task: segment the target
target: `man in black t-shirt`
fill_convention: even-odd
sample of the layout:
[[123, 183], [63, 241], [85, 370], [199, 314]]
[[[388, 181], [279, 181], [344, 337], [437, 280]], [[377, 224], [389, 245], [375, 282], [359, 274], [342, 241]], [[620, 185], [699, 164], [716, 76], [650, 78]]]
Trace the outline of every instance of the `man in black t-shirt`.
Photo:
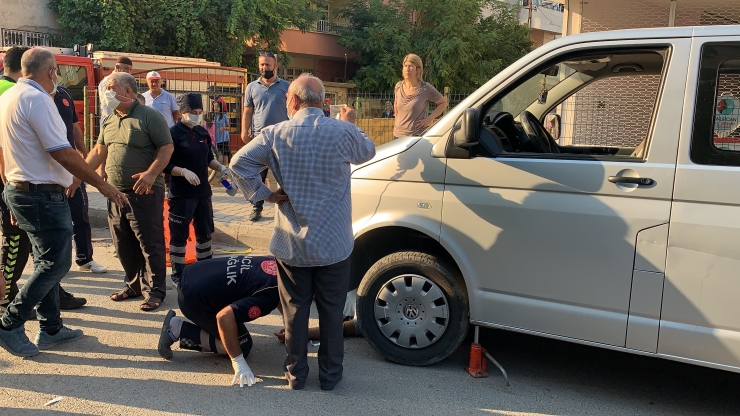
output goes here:
[[279, 308], [279, 296], [277, 286], [277, 266], [273, 256], [252, 256], [240, 255], [203, 260], [185, 267], [178, 285], [178, 304], [181, 311], [192, 323], [187, 322], [175, 316], [175, 312], [170, 310], [165, 317], [158, 345], [158, 352], [165, 359], [172, 359], [171, 344], [180, 339], [180, 348], [226, 354], [231, 358], [235, 374], [232, 385], [238, 380], [241, 387], [245, 381], [249, 387], [254, 383], [254, 377], [245, 360], [252, 347], [252, 338], [244, 324], [271, 313], [275, 308]]

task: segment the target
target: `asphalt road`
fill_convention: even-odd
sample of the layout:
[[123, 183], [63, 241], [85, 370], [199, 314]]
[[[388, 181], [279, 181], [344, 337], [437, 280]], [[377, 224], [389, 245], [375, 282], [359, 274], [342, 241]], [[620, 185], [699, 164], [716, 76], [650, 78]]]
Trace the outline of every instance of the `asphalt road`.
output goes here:
[[[174, 349], [174, 360], [166, 361], [157, 356], [156, 347], [161, 322], [168, 308], [177, 308], [174, 292], [169, 293], [164, 306], [154, 313], [139, 312], [137, 300], [114, 303], [107, 296], [121, 287], [122, 275], [120, 264], [113, 256], [106, 230], [95, 230], [95, 259], [111, 269], [106, 275], [72, 272], [61, 282], [68, 291], [87, 298], [89, 304], [78, 311], [64, 312], [65, 325], [85, 330], [85, 337], [28, 359], [19, 359], [0, 350], [0, 415], [73, 414], [266, 414], [330, 415], [345, 414], [426, 415], [478, 414], [508, 415], [701, 415], [740, 414], [740, 375], [668, 361], [637, 356], [502, 331], [482, 330], [482, 344], [507, 368], [512, 386], [507, 387], [493, 366], [489, 366], [489, 379], [472, 379], [464, 370], [469, 342], [449, 359], [431, 367], [406, 367], [387, 362], [374, 352], [362, 338], [347, 339], [344, 378], [332, 393], [319, 390], [315, 347], [309, 347], [311, 371], [305, 391], [289, 391], [280, 372], [285, 350], [272, 334], [282, 326], [278, 312], [254, 322], [250, 327], [255, 345], [247, 360], [259, 381], [253, 388], [229, 386], [233, 373], [229, 360], [215, 355]], [[39, 326], [34, 321], [25, 325], [32, 340]], [[46, 407], [45, 403], [60, 395], [63, 400]]]

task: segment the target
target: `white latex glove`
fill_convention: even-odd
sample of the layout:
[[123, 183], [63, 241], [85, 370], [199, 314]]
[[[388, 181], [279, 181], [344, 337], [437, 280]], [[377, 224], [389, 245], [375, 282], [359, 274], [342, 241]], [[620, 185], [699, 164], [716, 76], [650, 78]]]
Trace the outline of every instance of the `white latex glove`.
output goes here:
[[256, 383], [254, 374], [253, 373], [243, 357], [243, 354], [236, 357], [231, 359], [235, 374], [231, 384], [232, 385], [236, 384], [238, 379], [240, 387], [244, 387], [245, 380], [249, 388]]
[[224, 172], [229, 170], [229, 168], [225, 165], [222, 164], [219, 170], [220, 173], [224, 173]]
[[191, 171], [188, 170], [184, 168], [181, 168], [181, 172], [180, 176], [184, 177], [190, 184], [196, 186], [200, 184], [200, 181], [197, 175]]

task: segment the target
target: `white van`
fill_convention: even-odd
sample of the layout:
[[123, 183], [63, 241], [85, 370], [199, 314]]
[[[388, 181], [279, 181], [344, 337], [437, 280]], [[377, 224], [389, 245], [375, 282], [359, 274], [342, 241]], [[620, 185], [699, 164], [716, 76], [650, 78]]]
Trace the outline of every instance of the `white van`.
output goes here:
[[[367, 341], [385, 358], [402, 364], [425, 365], [444, 359], [460, 346], [470, 325], [505, 329], [623, 351], [666, 358], [740, 372], [740, 25], [615, 31], [569, 36], [541, 46], [496, 76], [451, 111], [421, 137], [405, 137], [380, 147], [374, 160], [353, 168], [352, 185], [355, 248], [352, 257], [351, 287], [358, 287], [358, 318]], [[541, 89], [531, 87], [542, 84], [548, 91], [540, 98]]]

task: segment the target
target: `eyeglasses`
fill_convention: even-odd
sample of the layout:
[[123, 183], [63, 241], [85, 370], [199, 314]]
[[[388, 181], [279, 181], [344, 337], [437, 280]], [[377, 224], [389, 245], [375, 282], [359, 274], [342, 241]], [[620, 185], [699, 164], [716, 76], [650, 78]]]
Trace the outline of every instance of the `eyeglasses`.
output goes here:
[[265, 56], [273, 58], [275, 58], [275, 55], [271, 52], [260, 51], [259, 54], [259, 56]]

